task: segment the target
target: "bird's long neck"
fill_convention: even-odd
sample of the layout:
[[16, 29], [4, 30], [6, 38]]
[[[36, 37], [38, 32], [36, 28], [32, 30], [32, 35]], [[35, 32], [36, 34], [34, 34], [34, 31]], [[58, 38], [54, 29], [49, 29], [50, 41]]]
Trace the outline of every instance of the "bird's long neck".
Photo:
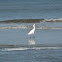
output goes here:
[[35, 26], [33, 27], [34, 29], [35, 31]]

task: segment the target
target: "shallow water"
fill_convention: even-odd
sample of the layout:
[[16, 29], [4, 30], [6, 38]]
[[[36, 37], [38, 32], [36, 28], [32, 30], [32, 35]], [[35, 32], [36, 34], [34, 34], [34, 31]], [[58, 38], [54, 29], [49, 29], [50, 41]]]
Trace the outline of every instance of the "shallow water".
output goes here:
[[9, 62], [7, 61], [12, 62], [21, 62], [19, 61], [24, 62], [61, 62], [62, 60], [62, 50], [58, 49], [60, 50], [50, 50], [52, 49], [48, 50], [49, 49], [45, 50], [30, 50], [16, 51], [0, 51], [0, 61], [3, 62]]
[[[61, 44], [62, 42], [62, 29], [58, 29], [60, 28], [56, 29], [54, 27], [62, 27], [62, 23], [49, 23], [43, 22], [45, 23], [41, 22], [43, 23], [36, 23], [36, 28], [35, 35], [34, 33], [35, 38], [30, 38], [30, 36], [28, 36], [28, 33], [32, 28], [33, 23], [31, 24], [26, 23], [28, 24], [24, 23], [26, 24], [17, 24], [19, 23], [15, 24], [0, 24], [0, 27], [17, 27], [15, 28], [11, 28], [13, 29], [9, 28], [8, 30], [8, 28], [4, 29], [5, 28], [1, 29], [0, 30], [0, 44], [30, 44], [28, 43], [32, 40], [35, 44], [46, 44], [50, 43], [51, 45], [51, 43], [55, 44], [53, 43], [57, 44], [57, 43]], [[24, 27], [20, 28], [17, 28], [22, 26], [26, 27], [28, 28], [22, 28]], [[47, 28], [47, 29], [43, 29], [42, 27], [46, 27], [47, 25]], [[55, 29], [49, 28], [48, 28], [48, 27], [52, 27]], [[40, 27], [42, 29], [37, 29]], [[27, 27], [28, 26], [30, 27]], [[31, 35], [31, 37], [32, 37], [32, 36]]]
[[[6, 24], [0, 24], [0, 27], [12, 27], [16, 27], [16, 29], [14, 28], [3, 28], [3, 29], [1, 28], [0, 31], [0, 61], [3, 62], [62, 62], [62, 29], [53, 29], [49, 28], [48, 30], [48, 27], [56, 27], [54, 28], [58, 27], [62, 27], [62, 23], [54, 23], [43, 22], [39, 23], [36, 23], [36, 28], [35, 35], [34, 33], [35, 38], [28, 36], [28, 33], [32, 28], [33, 23], [28, 23], [30, 24], [26, 23], [22, 23], [24, 24], [18, 23], [15, 24], [15, 23], [8, 24], [10, 23]], [[47, 29], [43, 29], [43, 27], [47, 27]], [[23, 26], [22, 28], [20, 27]], [[23, 28], [26, 27], [28, 28]], [[42, 29], [39, 29], [40, 28]]]

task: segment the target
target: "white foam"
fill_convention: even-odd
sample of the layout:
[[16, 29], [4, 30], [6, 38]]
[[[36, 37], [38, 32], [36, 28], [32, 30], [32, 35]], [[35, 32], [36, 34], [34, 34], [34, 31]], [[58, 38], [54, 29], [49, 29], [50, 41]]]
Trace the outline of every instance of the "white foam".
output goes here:
[[40, 27], [37, 29], [62, 29], [62, 27]]
[[8, 26], [6, 27], [0, 27], [0, 29], [21, 29], [19, 28], [23, 29], [26, 29], [28, 27], [24, 26]]
[[7, 48], [0, 50], [3, 51], [16, 51], [27, 50], [36, 50], [47, 49], [55, 49], [53, 50], [58, 49], [62, 49], [62, 47], [34, 47], [30, 48], [26, 47], [22, 47], [18, 48]]
[[20, 50], [27, 50], [29, 48], [6, 48], [1, 51], [9, 51]]
[[[9, 26], [5, 27], [0, 27], [0, 29], [31, 29], [31, 27], [23, 26]], [[45, 27], [41, 26], [38, 26], [40, 27], [36, 27], [36, 29], [62, 29], [62, 27], [49, 27], [43, 26]]]
[[57, 18], [59, 19], [44, 19], [44, 21], [51, 21], [56, 22], [57, 20], [62, 21], [62, 18]]

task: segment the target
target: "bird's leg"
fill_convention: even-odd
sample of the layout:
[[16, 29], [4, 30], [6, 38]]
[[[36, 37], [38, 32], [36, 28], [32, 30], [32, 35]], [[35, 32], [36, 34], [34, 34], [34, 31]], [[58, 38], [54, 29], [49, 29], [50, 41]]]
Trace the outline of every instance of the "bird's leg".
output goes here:
[[31, 38], [31, 36], [28, 37]]
[[30, 35], [30, 39], [31, 38], [34, 36]]
[[34, 38], [35, 38], [34, 34], [33, 37]]
[[35, 36], [34, 35], [30, 35], [29, 39], [30, 38], [35, 38]]

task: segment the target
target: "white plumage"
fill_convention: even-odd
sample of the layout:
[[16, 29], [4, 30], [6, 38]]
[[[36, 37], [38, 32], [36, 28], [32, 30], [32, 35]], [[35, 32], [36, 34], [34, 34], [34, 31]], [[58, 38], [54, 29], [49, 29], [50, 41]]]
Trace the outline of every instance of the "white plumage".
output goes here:
[[33, 29], [27, 34], [30, 35], [34, 35], [35, 29], [35, 24], [33, 24]]

